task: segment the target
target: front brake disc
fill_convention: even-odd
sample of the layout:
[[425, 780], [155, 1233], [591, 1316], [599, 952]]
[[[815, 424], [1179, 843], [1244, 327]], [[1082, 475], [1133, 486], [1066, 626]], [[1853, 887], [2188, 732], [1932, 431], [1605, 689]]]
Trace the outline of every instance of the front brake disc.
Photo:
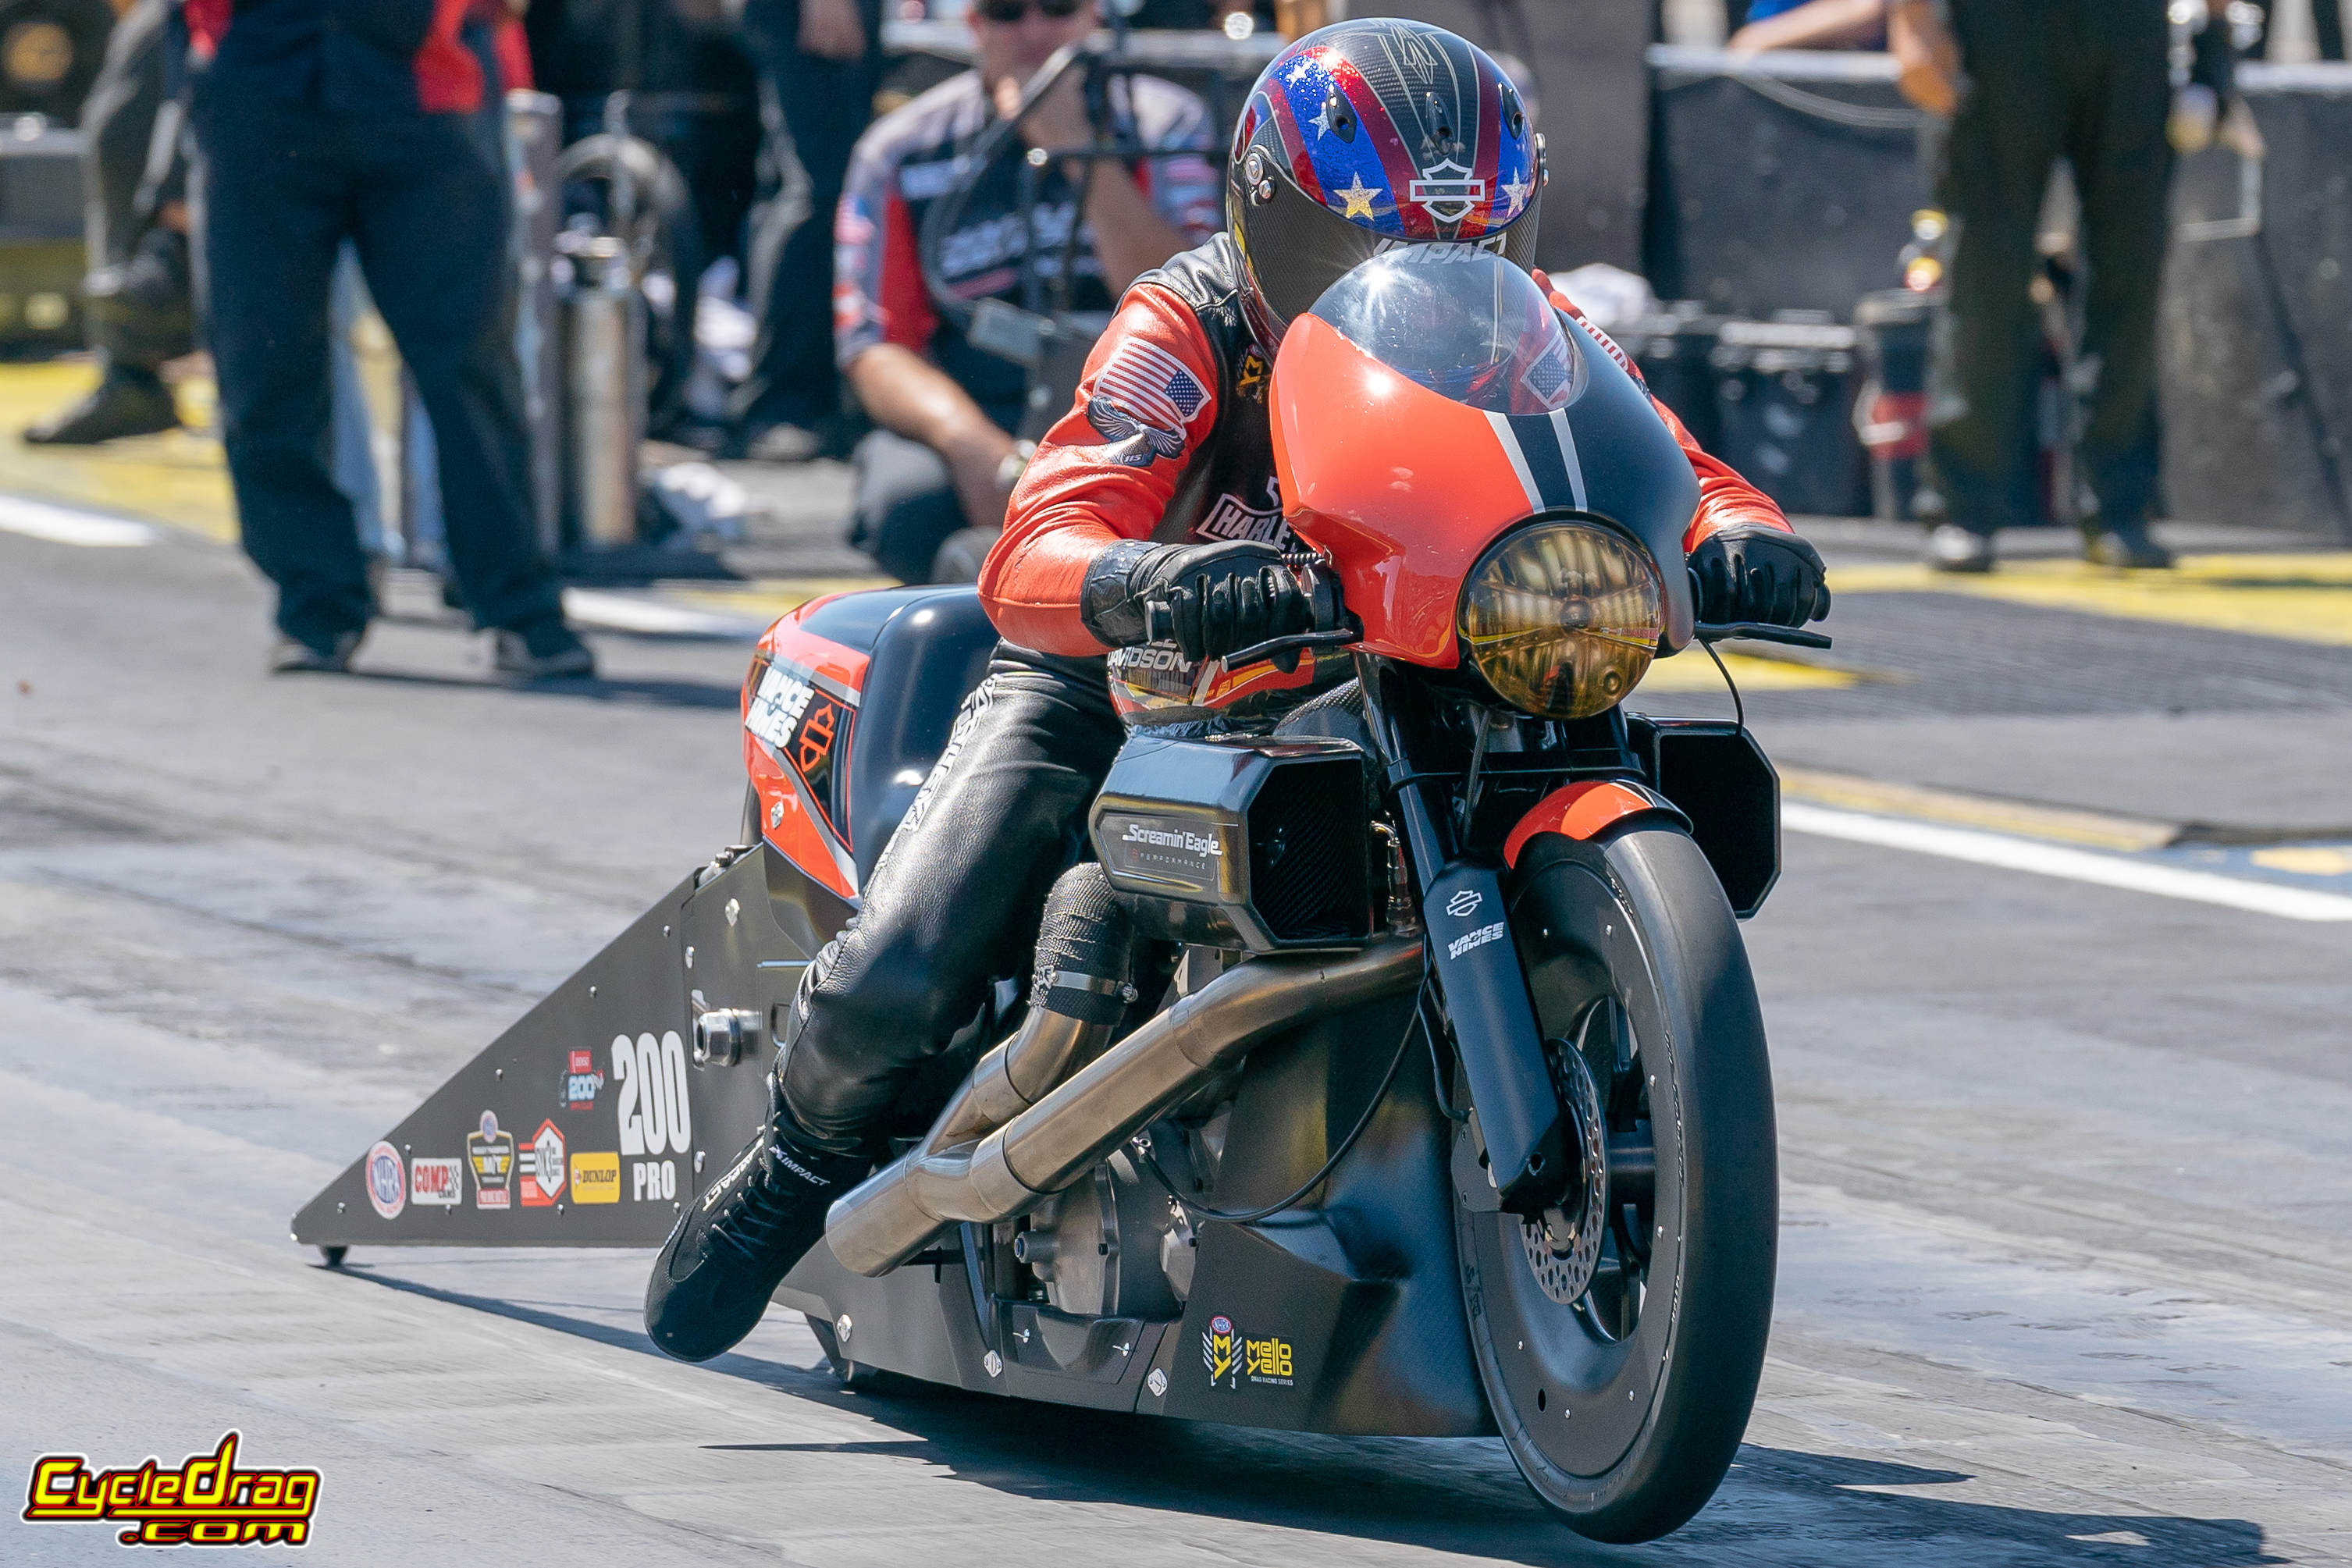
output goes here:
[[1520, 1238], [1528, 1267], [1546, 1296], [1559, 1305], [1571, 1305], [1588, 1291], [1597, 1265], [1608, 1213], [1606, 1132], [1598, 1087], [1581, 1051], [1563, 1041], [1546, 1042], [1557, 1089], [1570, 1117], [1582, 1171], [1580, 1194], [1568, 1207], [1549, 1208], [1539, 1219], [1522, 1221]]

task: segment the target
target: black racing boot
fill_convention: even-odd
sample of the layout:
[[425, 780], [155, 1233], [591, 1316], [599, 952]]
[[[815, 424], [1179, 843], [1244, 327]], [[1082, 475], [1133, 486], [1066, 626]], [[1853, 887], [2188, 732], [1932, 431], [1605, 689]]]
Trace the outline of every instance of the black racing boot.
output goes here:
[[73, 445], [96, 444], [119, 438], [155, 434], [177, 428], [181, 424], [171, 392], [153, 373], [113, 368], [86, 397], [64, 412], [23, 430], [22, 439], [28, 444]]
[[777, 1285], [822, 1237], [828, 1207], [870, 1168], [870, 1160], [803, 1149], [778, 1131], [783, 1113], [780, 1089], [770, 1075], [771, 1116], [761, 1133], [717, 1181], [687, 1208], [658, 1255], [648, 1283], [645, 1312], [646, 1329], [657, 1345], [674, 1357], [695, 1363], [710, 1359], [734, 1346], [758, 1324]]

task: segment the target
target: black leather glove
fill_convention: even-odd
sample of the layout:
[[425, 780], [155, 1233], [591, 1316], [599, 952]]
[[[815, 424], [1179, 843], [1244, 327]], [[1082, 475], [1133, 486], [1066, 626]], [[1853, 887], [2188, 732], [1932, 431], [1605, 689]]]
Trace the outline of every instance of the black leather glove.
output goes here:
[[1736, 523], [1717, 530], [1688, 556], [1688, 564], [1697, 620], [1703, 622], [1754, 622], [1793, 627], [1827, 616], [1832, 602], [1822, 561], [1812, 545], [1792, 532], [1753, 523]]
[[[1127, 541], [1104, 550], [1088, 568], [1081, 596], [1081, 618], [1090, 632], [1108, 646], [1119, 647], [1171, 636], [1188, 661], [1219, 657], [1270, 639], [1312, 630], [1315, 624], [1314, 604], [1270, 545], [1245, 540], [1204, 545], [1157, 545]], [[1165, 606], [1164, 613], [1147, 611], [1150, 606]]]

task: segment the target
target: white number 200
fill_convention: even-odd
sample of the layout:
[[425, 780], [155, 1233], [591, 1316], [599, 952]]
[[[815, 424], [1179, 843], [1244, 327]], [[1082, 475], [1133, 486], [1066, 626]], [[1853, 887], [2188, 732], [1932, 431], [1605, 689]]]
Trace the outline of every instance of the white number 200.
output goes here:
[[687, 1057], [682, 1039], [676, 1031], [667, 1031], [657, 1040], [649, 1032], [638, 1035], [633, 1042], [626, 1035], [616, 1036], [612, 1045], [613, 1079], [617, 1087], [621, 1154], [644, 1156], [687, 1153], [691, 1143], [692, 1126]]

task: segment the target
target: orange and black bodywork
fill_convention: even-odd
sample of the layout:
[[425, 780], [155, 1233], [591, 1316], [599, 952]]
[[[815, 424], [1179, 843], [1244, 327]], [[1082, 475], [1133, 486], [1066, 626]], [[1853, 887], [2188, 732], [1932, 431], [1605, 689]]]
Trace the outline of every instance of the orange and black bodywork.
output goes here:
[[[882, 850], [944, 747], [958, 705], [982, 675], [997, 634], [969, 590], [914, 588], [819, 597], [774, 622], [758, 644], [742, 693], [743, 756], [764, 840], [826, 891], [853, 904]], [[861, 716], [863, 693], [870, 688], [891, 695], [871, 721]]]

